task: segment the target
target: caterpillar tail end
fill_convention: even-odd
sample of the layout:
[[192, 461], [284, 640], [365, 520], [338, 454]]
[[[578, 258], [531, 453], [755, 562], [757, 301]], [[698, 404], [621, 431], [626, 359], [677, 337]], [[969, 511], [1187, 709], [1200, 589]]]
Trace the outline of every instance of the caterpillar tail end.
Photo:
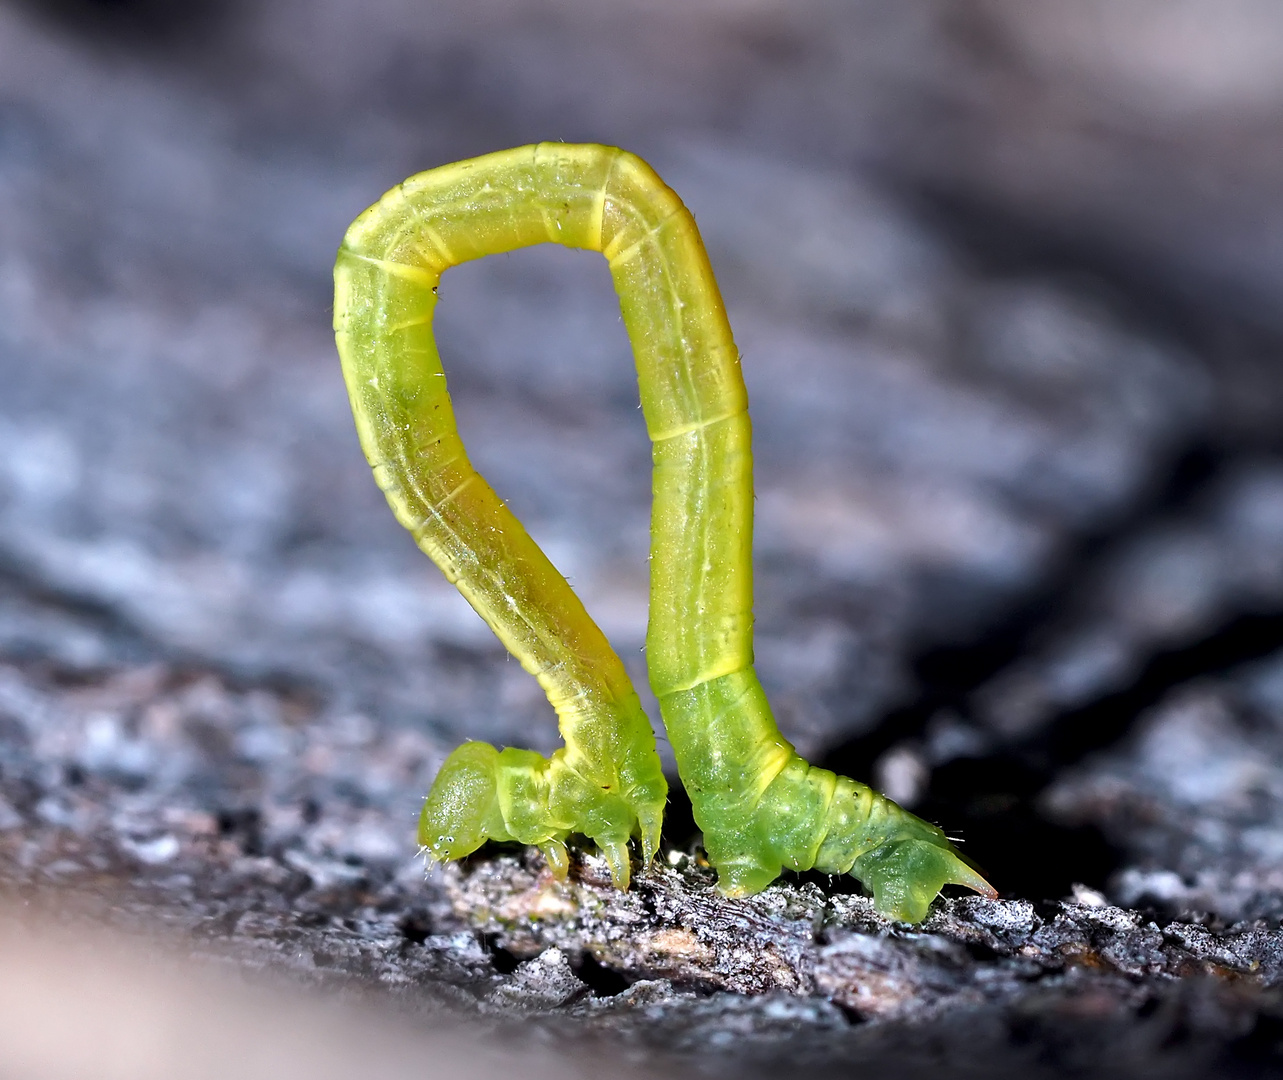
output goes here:
[[951, 846], [943, 846], [929, 839], [909, 838], [888, 841], [859, 857], [849, 872], [873, 892], [875, 909], [886, 918], [917, 924], [924, 919], [933, 900], [945, 885], [953, 884], [969, 888], [987, 899], [998, 899], [998, 892]]
[[786, 870], [853, 875], [873, 894], [875, 911], [887, 918], [910, 923], [921, 922], [943, 885], [958, 884], [992, 899], [998, 893], [953, 845], [941, 828], [921, 819], [862, 784], [809, 764], [789, 749], [789, 758], [754, 801], [727, 797], [737, 789], [718, 776], [693, 795], [694, 816], [703, 831], [709, 859], [718, 872], [718, 890], [726, 897], [744, 897], [761, 891]]

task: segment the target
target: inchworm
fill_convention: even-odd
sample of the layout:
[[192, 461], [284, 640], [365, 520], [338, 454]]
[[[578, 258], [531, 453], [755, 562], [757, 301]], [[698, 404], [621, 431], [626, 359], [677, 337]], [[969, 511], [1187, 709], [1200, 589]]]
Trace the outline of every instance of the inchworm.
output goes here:
[[645, 861], [657, 851], [667, 790], [650, 725], [621, 663], [568, 584], [471, 464], [459, 437], [431, 325], [442, 271], [467, 260], [545, 242], [600, 251], [608, 261], [635, 359], [654, 463], [647, 657], [650, 680], [721, 891], [732, 896], [759, 892], [786, 868], [852, 874], [873, 892], [880, 913], [919, 922], [943, 884], [960, 884], [991, 897], [997, 894], [937, 829], [857, 782], [805, 763], [780, 733], [753, 668], [751, 543], [753, 507], [750, 423], [740, 361], [708, 258], [690, 212], [642, 159], [599, 145], [536, 144], [421, 172], [393, 189], [352, 223], [335, 266], [335, 332], [360, 440], [377, 479], [399, 520], [544, 689], [557, 712], [565, 745], [547, 759], [531, 751], [467, 742], [446, 760], [425, 800], [419, 842], [437, 859], [458, 859], [493, 839], [538, 845], [555, 875], [567, 873], [566, 836], [580, 832], [600, 846], [618, 888], [630, 884], [629, 838], [637, 834]]

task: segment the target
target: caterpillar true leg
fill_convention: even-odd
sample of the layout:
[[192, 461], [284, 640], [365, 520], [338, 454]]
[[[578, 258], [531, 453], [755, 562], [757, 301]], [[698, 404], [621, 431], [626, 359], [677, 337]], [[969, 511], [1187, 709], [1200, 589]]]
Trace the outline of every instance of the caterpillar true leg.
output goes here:
[[953, 882], [996, 896], [939, 831], [853, 781], [807, 765], [780, 735], [752, 667], [752, 465], [746, 393], [723, 304], [692, 216], [642, 160], [611, 147], [539, 144], [451, 165], [410, 178], [359, 217], [346, 236], [336, 263], [335, 330], [362, 445], [397, 516], [544, 688], [557, 710], [566, 746], [551, 757], [468, 742], [447, 760], [424, 806], [420, 840], [436, 857], [457, 858], [492, 838], [540, 845], [554, 868], [565, 872], [564, 836], [581, 831], [602, 846], [618, 885], [628, 885], [627, 837], [639, 833], [646, 858], [655, 852], [666, 793], [651, 731], [620, 662], [567, 584], [470, 464], [459, 440], [431, 327], [437, 282], [444, 269], [468, 259], [542, 242], [599, 250], [607, 257], [634, 352], [654, 461], [648, 659], [650, 679], [723, 892], [758, 892], [785, 868], [852, 872], [873, 889], [879, 911], [916, 922], [943, 884]]

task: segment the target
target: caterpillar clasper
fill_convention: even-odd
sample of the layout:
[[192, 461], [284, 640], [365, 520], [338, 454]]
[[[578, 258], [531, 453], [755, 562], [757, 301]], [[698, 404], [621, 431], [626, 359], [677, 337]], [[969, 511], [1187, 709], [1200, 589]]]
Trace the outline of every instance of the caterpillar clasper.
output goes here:
[[752, 489], [751, 425], [740, 360], [713, 273], [693, 218], [679, 199], [640, 158], [613, 147], [545, 143], [496, 153], [420, 173], [391, 190], [352, 223], [336, 256], [333, 324], [361, 445], [396, 516], [542, 687], [556, 710], [564, 745], [551, 756], [468, 741], [449, 756], [425, 799], [419, 841], [435, 859], [458, 859], [492, 839], [538, 845], [555, 874], [567, 873], [566, 837], [579, 832], [598, 844], [620, 889], [630, 884], [629, 841], [636, 837], [645, 861], [657, 851], [667, 790], [649, 723], [624, 667], [571, 588], [471, 464], [458, 434], [432, 324], [439, 279], [446, 269], [467, 260], [545, 242], [598, 251], [606, 257], [635, 357], [642, 409], [654, 453], [647, 658], [649, 678], [721, 892], [732, 897], [760, 891], [786, 868], [854, 875], [873, 893], [877, 910], [896, 919], [919, 922], [941, 888], [949, 883], [997, 896], [940, 831], [860, 783], [808, 764], [781, 735], [753, 668]]

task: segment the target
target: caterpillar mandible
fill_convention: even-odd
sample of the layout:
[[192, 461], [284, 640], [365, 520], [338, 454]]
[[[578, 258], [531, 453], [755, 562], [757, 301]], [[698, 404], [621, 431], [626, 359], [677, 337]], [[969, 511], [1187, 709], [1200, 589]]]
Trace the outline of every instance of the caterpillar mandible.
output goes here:
[[629, 838], [638, 836], [644, 861], [657, 852], [667, 789], [650, 726], [623, 666], [568, 584], [471, 464], [459, 437], [432, 328], [439, 276], [458, 262], [545, 242], [600, 251], [607, 259], [635, 357], [642, 409], [654, 452], [647, 671], [721, 891], [731, 897], [759, 892], [786, 868], [855, 875], [873, 894], [878, 912], [917, 923], [945, 883], [998, 895], [938, 830], [867, 787], [806, 763], [781, 735], [752, 665], [752, 463], [746, 389], [723, 302], [692, 215], [642, 159], [614, 147], [541, 143], [433, 169], [405, 180], [357, 218], [342, 241], [335, 267], [335, 333], [360, 442], [397, 518], [541, 685], [558, 714], [564, 745], [551, 756], [468, 741], [449, 756], [424, 801], [419, 841], [435, 859], [458, 859], [493, 839], [538, 845], [555, 875], [567, 873], [566, 836], [580, 832], [600, 846], [619, 889], [630, 883]]

